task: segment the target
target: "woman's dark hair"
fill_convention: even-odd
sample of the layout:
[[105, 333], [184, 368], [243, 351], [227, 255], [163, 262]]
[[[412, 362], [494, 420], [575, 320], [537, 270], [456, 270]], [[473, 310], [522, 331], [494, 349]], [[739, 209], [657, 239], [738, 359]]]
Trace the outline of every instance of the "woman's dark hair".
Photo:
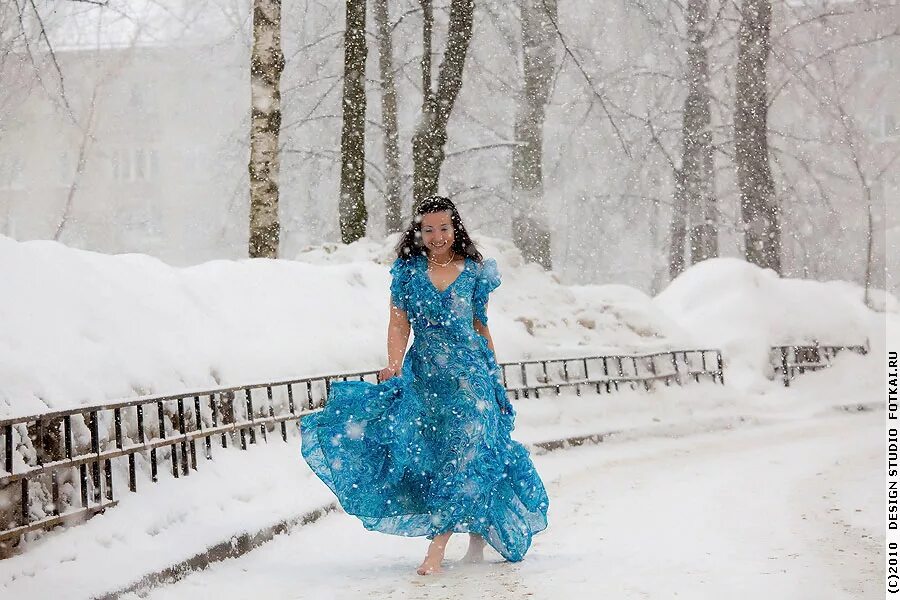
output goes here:
[[457, 255], [466, 256], [479, 263], [484, 259], [471, 239], [463, 224], [458, 211], [450, 199], [442, 196], [431, 196], [422, 201], [415, 210], [412, 221], [407, 229], [402, 235], [396, 249], [398, 257], [408, 259], [414, 256], [426, 254], [421, 235], [421, 225], [422, 215], [444, 211], [449, 211], [454, 234], [454, 241], [452, 249]]

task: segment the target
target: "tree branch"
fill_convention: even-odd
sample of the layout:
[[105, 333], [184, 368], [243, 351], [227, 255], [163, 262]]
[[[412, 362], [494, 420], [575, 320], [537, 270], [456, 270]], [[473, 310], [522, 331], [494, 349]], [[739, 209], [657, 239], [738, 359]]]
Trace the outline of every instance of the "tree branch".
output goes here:
[[607, 98], [595, 88], [590, 76], [570, 48], [560, 28], [556, 19], [550, 14], [551, 12], [546, 5], [546, 0], [543, 0], [542, 3], [545, 9], [545, 13], [553, 25], [567, 55], [572, 59], [579, 71], [586, 81], [591, 92], [598, 100], [614, 131], [626, 156], [632, 159], [632, 154], [628, 147], [620, 130], [609, 111], [606, 104]]

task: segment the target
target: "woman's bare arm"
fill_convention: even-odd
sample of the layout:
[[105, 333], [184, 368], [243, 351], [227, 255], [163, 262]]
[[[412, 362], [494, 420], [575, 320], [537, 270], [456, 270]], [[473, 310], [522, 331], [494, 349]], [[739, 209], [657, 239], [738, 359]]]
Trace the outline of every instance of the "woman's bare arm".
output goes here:
[[[473, 318], [473, 326], [477, 333], [483, 336], [486, 340], [488, 346], [491, 350], [496, 355], [490, 331], [487, 325], [482, 323], [477, 318]], [[487, 303], [484, 308], [487, 309]]]
[[[403, 363], [403, 356], [406, 351], [406, 345], [409, 340], [410, 327], [409, 326], [409, 318], [404, 310], [402, 310], [391, 304], [391, 312], [390, 321], [388, 321], [388, 366], [381, 372], [386, 376], [381, 379], [386, 379], [398, 373]], [[386, 373], [391, 370], [390, 374]]]

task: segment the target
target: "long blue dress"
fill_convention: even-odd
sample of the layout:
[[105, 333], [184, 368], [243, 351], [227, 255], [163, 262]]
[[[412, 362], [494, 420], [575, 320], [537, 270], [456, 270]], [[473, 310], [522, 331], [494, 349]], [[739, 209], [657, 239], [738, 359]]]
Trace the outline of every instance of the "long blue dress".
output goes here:
[[547, 527], [548, 496], [525, 447], [510, 438], [515, 414], [507, 396], [495, 358], [484, 337], [474, 330], [473, 317], [487, 325], [486, 306], [490, 292], [501, 283], [495, 260], [486, 258], [481, 264], [467, 257], [461, 274], [444, 292], [437, 289], [428, 277], [426, 257], [418, 256], [397, 259], [392, 267], [391, 299], [394, 305], [406, 311], [413, 330], [413, 342], [405, 356], [400, 374], [379, 384], [357, 381], [333, 382], [324, 409], [301, 419], [302, 455], [315, 473], [330, 487], [347, 513], [357, 516], [367, 529], [398, 535], [433, 537], [444, 532], [470, 532], [479, 534], [508, 561], [522, 561], [534, 534]]

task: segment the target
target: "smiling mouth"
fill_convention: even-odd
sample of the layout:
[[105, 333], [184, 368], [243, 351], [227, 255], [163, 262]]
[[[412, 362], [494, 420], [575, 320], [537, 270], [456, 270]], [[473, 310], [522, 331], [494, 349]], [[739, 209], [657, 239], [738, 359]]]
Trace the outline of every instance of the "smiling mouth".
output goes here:
[[435, 247], [442, 247], [447, 244], [445, 243], [447, 242], [444, 242], [440, 243], [432, 243], [432, 246]]

